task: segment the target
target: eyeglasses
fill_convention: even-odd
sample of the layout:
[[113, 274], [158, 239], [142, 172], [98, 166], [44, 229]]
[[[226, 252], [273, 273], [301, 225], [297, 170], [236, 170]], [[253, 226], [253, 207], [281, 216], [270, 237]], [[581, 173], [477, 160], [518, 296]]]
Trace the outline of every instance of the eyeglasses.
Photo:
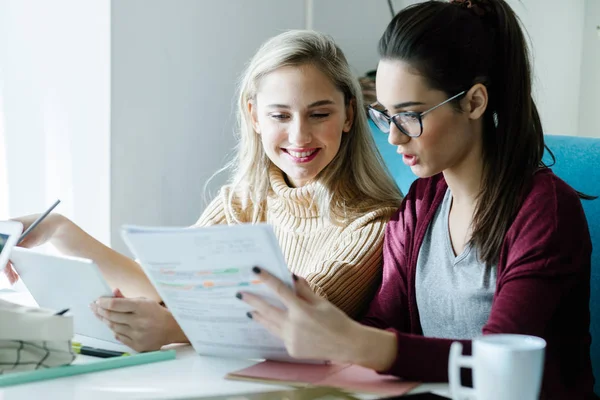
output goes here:
[[423, 129], [423, 125], [422, 120], [425, 115], [447, 103], [461, 96], [467, 92], [463, 91], [451, 97], [439, 104], [421, 113], [408, 111], [398, 113], [390, 117], [383, 111], [377, 110], [371, 105], [367, 107], [369, 117], [382, 132], [386, 134], [390, 133], [392, 121], [401, 132], [410, 137], [415, 138], [421, 136]]

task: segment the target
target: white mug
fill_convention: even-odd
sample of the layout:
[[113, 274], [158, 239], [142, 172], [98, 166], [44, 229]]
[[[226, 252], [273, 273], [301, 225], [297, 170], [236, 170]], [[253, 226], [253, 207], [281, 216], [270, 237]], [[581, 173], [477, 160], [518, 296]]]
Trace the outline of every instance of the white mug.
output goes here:
[[[480, 400], [535, 400], [539, 398], [543, 373], [544, 357], [546, 342], [539, 337], [513, 334], [493, 334], [475, 338], [472, 343], [472, 356], [462, 356], [463, 345], [459, 342], [452, 343], [449, 356], [448, 373], [449, 383], [452, 399], [457, 400], [466, 398]], [[466, 388], [460, 384], [460, 367], [472, 368], [473, 380], [473, 388]]]

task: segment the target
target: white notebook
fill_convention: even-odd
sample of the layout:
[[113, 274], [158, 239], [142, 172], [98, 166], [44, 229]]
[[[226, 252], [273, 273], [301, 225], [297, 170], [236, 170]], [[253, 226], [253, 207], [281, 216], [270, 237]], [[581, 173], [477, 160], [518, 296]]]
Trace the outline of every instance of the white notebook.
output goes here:
[[91, 260], [82, 258], [47, 254], [24, 248], [14, 247], [10, 258], [20, 277], [35, 301], [40, 307], [57, 310], [69, 309], [68, 313], [73, 316], [75, 339], [89, 345], [93, 345], [107, 349], [132, 352], [129, 348], [118, 341], [111, 330], [94, 315], [88, 305], [102, 296], [112, 297], [112, 292], [95, 263]]
[[278, 242], [270, 225], [263, 224], [249, 225], [215, 226], [203, 228], [156, 228], [133, 226], [123, 226], [122, 236], [198, 354], [244, 358], [263, 358], [275, 360], [297, 361], [289, 356], [281, 340], [271, 334], [259, 324], [245, 316], [250, 307], [235, 297], [237, 292], [242, 291], [257, 293], [268, 298], [274, 305], [283, 306], [252, 271], [252, 267], [258, 266], [283, 280], [288, 286], [293, 288], [293, 281]]

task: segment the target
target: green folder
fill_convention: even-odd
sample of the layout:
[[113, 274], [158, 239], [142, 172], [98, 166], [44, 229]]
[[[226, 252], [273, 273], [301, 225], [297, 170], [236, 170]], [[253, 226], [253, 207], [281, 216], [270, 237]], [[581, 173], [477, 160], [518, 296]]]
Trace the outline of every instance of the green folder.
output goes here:
[[91, 362], [82, 364], [78, 364], [19, 372], [0, 375], [0, 387], [20, 384], [43, 380], [63, 377], [118, 368], [175, 359], [176, 355], [176, 350], [164, 350], [137, 354], [126, 356], [106, 358]]

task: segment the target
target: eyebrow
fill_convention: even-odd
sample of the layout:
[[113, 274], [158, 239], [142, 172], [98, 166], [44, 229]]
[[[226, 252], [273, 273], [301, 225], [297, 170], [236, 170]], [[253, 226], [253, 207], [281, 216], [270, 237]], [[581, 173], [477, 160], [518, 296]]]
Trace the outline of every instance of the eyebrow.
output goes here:
[[[308, 108], [312, 108], [327, 105], [333, 105], [336, 103], [331, 100], [322, 100], [311, 103], [308, 107]], [[292, 108], [288, 105], [282, 104], [271, 104], [266, 107], [273, 108], [281, 108], [288, 109]]]
[[408, 101], [410, 102], [405, 102], [396, 104], [392, 107], [395, 109], [399, 109], [403, 108], [417, 105], [421, 105], [426, 104], [422, 102]]

